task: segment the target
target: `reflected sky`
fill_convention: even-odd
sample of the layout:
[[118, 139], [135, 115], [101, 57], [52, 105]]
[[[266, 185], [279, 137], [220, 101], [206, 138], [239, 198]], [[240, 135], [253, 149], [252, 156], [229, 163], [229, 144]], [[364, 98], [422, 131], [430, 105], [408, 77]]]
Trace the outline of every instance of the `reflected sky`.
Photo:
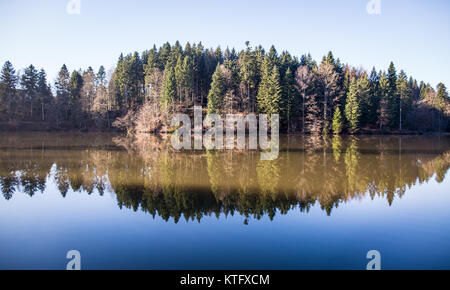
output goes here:
[[446, 175], [450, 162], [448, 137], [401, 137], [377, 137], [343, 138], [339, 140], [307, 140], [298, 136], [283, 140], [280, 158], [274, 162], [261, 163], [256, 152], [173, 152], [167, 149], [163, 140], [128, 140], [108, 134], [85, 135], [59, 134], [33, 135], [10, 134], [0, 141], [0, 174], [3, 196], [0, 200], [0, 269], [65, 269], [67, 251], [73, 249], [81, 251], [82, 269], [365, 269], [367, 251], [374, 249], [381, 251], [382, 269], [450, 269], [450, 184]]

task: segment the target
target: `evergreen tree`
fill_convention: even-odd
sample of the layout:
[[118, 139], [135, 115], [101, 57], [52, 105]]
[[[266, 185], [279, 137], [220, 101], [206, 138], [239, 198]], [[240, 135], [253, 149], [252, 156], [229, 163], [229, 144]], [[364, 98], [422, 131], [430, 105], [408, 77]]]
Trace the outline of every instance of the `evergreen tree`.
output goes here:
[[333, 116], [332, 125], [332, 130], [335, 135], [339, 134], [342, 132], [343, 124], [343, 120], [341, 112], [340, 107], [337, 107], [334, 112]]
[[173, 67], [167, 66], [166, 67], [164, 72], [164, 76], [162, 90], [162, 94], [160, 99], [160, 103], [161, 107], [167, 110], [172, 105], [177, 94], [176, 87], [176, 82], [175, 73]]
[[177, 60], [174, 70], [176, 82], [177, 93], [178, 93], [175, 99], [178, 101], [182, 101], [182, 94], [184, 83], [184, 76], [183, 63], [182, 56], [180, 55]]
[[134, 52], [133, 56], [131, 57], [129, 67], [129, 71], [127, 71], [130, 80], [129, 89], [130, 90], [129, 94], [130, 106], [134, 107], [134, 106], [142, 104], [143, 100], [143, 92], [144, 78], [143, 63], [138, 52]]
[[191, 100], [193, 105], [194, 102], [193, 97], [193, 91], [192, 89], [194, 85], [194, 80], [193, 76], [194, 72], [192, 58], [188, 55], [184, 57], [183, 64], [183, 79], [182, 86], [184, 93], [184, 98], [186, 102], [187, 102]]
[[403, 119], [404, 121], [406, 115], [409, 111], [411, 104], [411, 90], [408, 84], [406, 73], [402, 70], [399, 75], [396, 82], [396, 94], [398, 98], [399, 108], [398, 116], [399, 118], [399, 130], [402, 131], [403, 127]]
[[361, 77], [357, 80], [358, 89], [357, 96], [358, 94], [358, 99], [360, 110], [359, 126], [361, 127], [365, 125], [367, 125], [367, 121], [369, 118], [370, 112], [369, 110], [373, 109], [373, 102], [372, 104], [373, 99], [371, 98], [370, 89], [370, 83], [367, 77], [367, 74], [364, 72]]
[[240, 68], [240, 77], [244, 86], [246, 91], [247, 107], [247, 113], [250, 112], [254, 102], [251, 90], [256, 88], [258, 82], [257, 77], [258, 79], [258, 68], [257, 61], [255, 56], [249, 47], [247, 47], [246, 51], [242, 53], [239, 60]]
[[280, 112], [281, 95], [280, 78], [279, 72], [277, 66], [272, 66], [272, 64], [270, 56], [265, 56], [262, 66], [262, 73], [260, 85], [259, 85], [257, 98], [258, 104], [258, 112], [270, 115], [273, 114], [279, 114]]
[[59, 119], [63, 119], [67, 120], [68, 118], [69, 109], [70, 89], [70, 76], [67, 68], [65, 63], [61, 68], [58, 74], [55, 84], [56, 91], [57, 113], [57, 126], [59, 123]]
[[97, 80], [96, 86], [103, 85], [103, 86], [105, 85], [106, 77], [106, 73], [105, 69], [103, 65], [101, 65], [98, 72], [97, 71], [96, 78], [96, 82]]
[[279, 71], [277, 66], [275, 65], [272, 70], [272, 71], [269, 84], [269, 93], [267, 96], [267, 102], [268, 106], [266, 111], [269, 116], [273, 114], [280, 114], [281, 108], [281, 94], [282, 92], [280, 84], [280, 76]]
[[391, 62], [388, 71], [387, 78], [388, 82], [388, 86], [386, 89], [386, 93], [387, 103], [389, 114], [389, 123], [392, 129], [393, 128], [397, 127], [399, 118], [399, 99], [397, 93], [397, 77], [396, 70], [394, 66], [393, 62]]
[[33, 65], [31, 65], [25, 69], [23, 74], [21, 78], [21, 85], [23, 88], [26, 94], [27, 101], [29, 102], [30, 106], [30, 118], [33, 118], [33, 104], [35, 103], [37, 94], [37, 93], [38, 72]]
[[92, 68], [90, 67], [83, 73], [82, 77], [83, 83], [81, 91], [81, 104], [82, 110], [88, 114], [92, 114], [92, 109], [95, 97], [96, 89], [96, 84], [97, 82], [95, 74]]
[[46, 75], [44, 69], [41, 69], [38, 75], [37, 89], [38, 97], [41, 109], [41, 121], [45, 121], [46, 114], [45, 113], [45, 109], [49, 107], [52, 101], [52, 96], [50, 86], [47, 82]]
[[386, 73], [382, 73], [382, 74], [379, 81], [379, 85], [380, 103], [379, 108], [377, 111], [378, 115], [378, 119], [377, 123], [379, 124], [380, 130], [381, 131], [383, 131], [384, 127], [388, 125], [391, 118], [389, 107], [389, 97], [390, 99], [389, 93], [390, 95], [389, 81], [387, 77]]
[[16, 100], [16, 87], [18, 79], [16, 75], [15, 76], [15, 71], [12, 65], [9, 61], [6, 61], [2, 68], [0, 79], [0, 99], [1, 103], [5, 104], [8, 116], [8, 120], [12, 120], [14, 116], [14, 113], [17, 101]]
[[83, 79], [81, 74], [77, 71], [73, 71], [73, 72], [70, 79], [70, 90], [69, 109], [70, 115], [72, 119], [73, 124], [78, 124], [81, 118], [81, 93], [83, 85]]
[[207, 111], [209, 115], [214, 113], [219, 114], [223, 105], [223, 101], [226, 90], [224, 75], [223, 75], [221, 66], [222, 65], [218, 64], [214, 73], [212, 77], [212, 81], [211, 88], [207, 97], [208, 101], [207, 106]]
[[439, 132], [441, 131], [442, 123], [442, 118], [441, 116], [445, 114], [446, 109], [448, 106], [450, 100], [449, 97], [446, 86], [442, 83], [439, 83], [437, 87], [437, 92], [434, 104], [435, 107], [438, 111], [439, 116], [438, 117], [438, 128]]
[[282, 92], [282, 100], [281, 104], [282, 112], [281, 120], [285, 128], [286, 126], [289, 133], [291, 126], [296, 123], [296, 119], [298, 118], [298, 109], [299, 111], [298, 105], [299, 105], [298, 101], [297, 92], [295, 88], [295, 83], [294, 76], [292, 72], [290, 67], [288, 67], [284, 75], [283, 81]]
[[369, 77], [369, 95], [368, 97], [370, 101], [362, 114], [364, 119], [366, 119], [365, 124], [376, 124], [378, 119], [377, 111], [380, 105], [380, 87], [379, 82], [380, 78], [380, 74], [376, 70], [374, 66]]
[[347, 98], [345, 108], [345, 114], [348, 124], [349, 133], [353, 134], [357, 133], [359, 129], [360, 110], [360, 106], [358, 98], [358, 84], [357, 80], [353, 78], [350, 85], [350, 89]]

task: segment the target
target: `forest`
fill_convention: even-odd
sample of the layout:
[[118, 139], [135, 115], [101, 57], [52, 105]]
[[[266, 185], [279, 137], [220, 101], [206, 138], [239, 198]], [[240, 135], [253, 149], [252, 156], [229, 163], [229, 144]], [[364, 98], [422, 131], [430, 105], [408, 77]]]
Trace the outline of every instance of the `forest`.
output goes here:
[[319, 61], [314, 60], [310, 54], [295, 56], [286, 51], [278, 53], [273, 45], [267, 52], [262, 46], [252, 47], [248, 41], [245, 49], [238, 51], [234, 49], [206, 48], [201, 43], [182, 46], [178, 41], [173, 45], [166, 43], [158, 48], [119, 56], [116, 66], [107, 71], [102, 65], [97, 71], [90, 67], [70, 72], [66, 65], [62, 66], [53, 84], [48, 80], [45, 70], [31, 65], [18, 72], [8, 60], [2, 67], [0, 79], [0, 130], [119, 130], [129, 132], [170, 132], [170, 117], [176, 113], [192, 114], [194, 105], [202, 105], [205, 113], [230, 114], [279, 114], [282, 133], [334, 134], [450, 132], [450, 100], [446, 86], [440, 82], [436, 88], [423, 81], [418, 81], [402, 70], [398, 71], [393, 62], [384, 70], [377, 70], [374, 66], [370, 71], [343, 63], [330, 52]]

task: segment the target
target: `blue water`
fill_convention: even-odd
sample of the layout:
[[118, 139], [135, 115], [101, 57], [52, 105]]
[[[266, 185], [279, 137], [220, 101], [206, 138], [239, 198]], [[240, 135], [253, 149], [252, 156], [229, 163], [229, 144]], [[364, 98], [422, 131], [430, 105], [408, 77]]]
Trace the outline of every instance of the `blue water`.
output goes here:
[[301, 211], [297, 206], [282, 214], [279, 209], [271, 220], [266, 213], [258, 220], [251, 216], [247, 218], [237, 211], [232, 214], [205, 215], [199, 220], [187, 220], [182, 216], [176, 224], [172, 216], [166, 221], [157, 214], [153, 216], [140, 208], [136, 209], [118, 206], [118, 200], [114, 190], [107, 190], [102, 196], [96, 188], [90, 195], [84, 190], [74, 191], [70, 186], [64, 198], [54, 180], [55, 165], [46, 177], [44, 191], [38, 191], [32, 196], [25, 194], [22, 186], [18, 186], [14, 194], [9, 200], [0, 197], [0, 269], [65, 269], [68, 261], [65, 254], [70, 250], [78, 250], [81, 254], [81, 269], [365, 269], [368, 262], [366, 255], [369, 250], [376, 250], [381, 253], [381, 269], [450, 269], [450, 179], [446, 177], [438, 182], [435, 174], [425, 182], [416, 182], [406, 187], [401, 197], [396, 195], [390, 206], [385, 196], [371, 197], [367, 194], [341, 201], [329, 216], [317, 201], [308, 211]]

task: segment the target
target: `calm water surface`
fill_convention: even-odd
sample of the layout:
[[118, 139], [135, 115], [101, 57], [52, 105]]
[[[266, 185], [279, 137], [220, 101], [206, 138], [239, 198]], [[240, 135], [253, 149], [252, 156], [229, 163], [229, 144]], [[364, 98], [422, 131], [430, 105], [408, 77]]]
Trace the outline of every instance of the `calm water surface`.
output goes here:
[[112, 134], [34, 133], [0, 133], [0, 269], [66, 269], [66, 252], [73, 249], [80, 251], [82, 269], [366, 269], [366, 253], [373, 249], [381, 252], [381, 266], [385, 269], [450, 269], [450, 180], [447, 173], [450, 166], [450, 137], [397, 136], [319, 139], [291, 136], [282, 138], [279, 159], [272, 161], [261, 161], [257, 151], [213, 151], [177, 152], [170, 150], [168, 140], [147, 136], [131, 140]]

